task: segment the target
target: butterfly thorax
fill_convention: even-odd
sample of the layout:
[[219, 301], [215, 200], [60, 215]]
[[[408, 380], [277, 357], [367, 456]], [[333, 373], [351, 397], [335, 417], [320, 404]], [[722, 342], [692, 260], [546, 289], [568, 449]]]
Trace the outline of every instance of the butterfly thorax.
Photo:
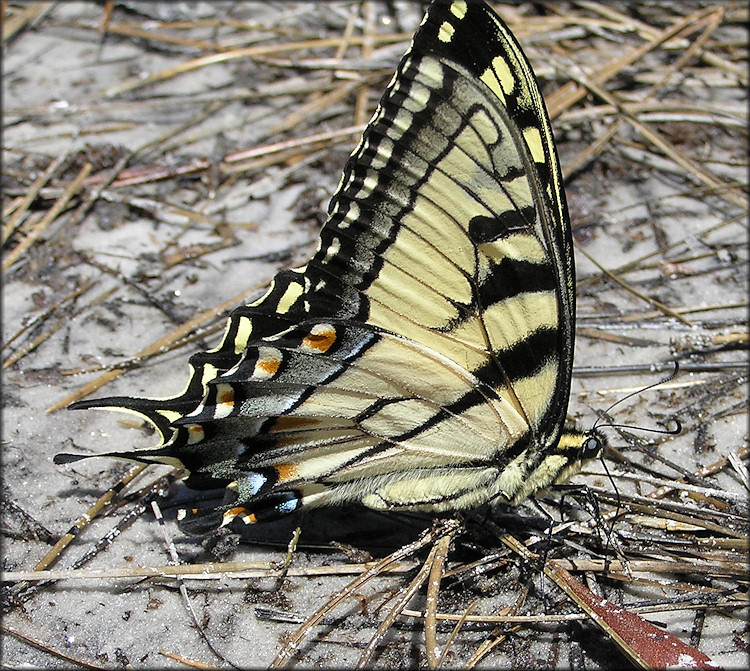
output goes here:
[[516, 505], [554, 485], [565, 484], [569, 479], [580, 471], [585, 462], [599, 457], [606, 445], [606, 438], [599, 432], [594, 429], [583, 431], [574, 422], [567, 422], [558, 440], [554, 445], [530, 446], [504, 468], [498, 479], [499, 490], [498, 494], [510, 504]]

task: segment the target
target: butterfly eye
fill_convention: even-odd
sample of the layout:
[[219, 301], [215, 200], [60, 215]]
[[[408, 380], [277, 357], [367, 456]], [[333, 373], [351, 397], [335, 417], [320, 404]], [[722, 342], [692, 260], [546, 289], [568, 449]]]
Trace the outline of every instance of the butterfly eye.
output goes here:
[[589, 436], [584, 442], [582, 452], [583, 452], [582, 457], [586, 459], [594, 458], [598, 456], [603, 446], [601, 440], [595, 436]]

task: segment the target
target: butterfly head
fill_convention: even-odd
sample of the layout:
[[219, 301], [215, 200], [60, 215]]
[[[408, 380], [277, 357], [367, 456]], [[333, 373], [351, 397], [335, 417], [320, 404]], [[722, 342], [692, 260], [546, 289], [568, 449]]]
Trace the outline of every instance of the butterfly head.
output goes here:
[[553, 484], [564, 484], [571, 477], [579, 472], [584, 463], [590, 460], [599, 458], [607, 445], [607, 440], [603, 433], [594, 428], [582, 431], [577, 425], [568, 422], [558, 442], [557, 449], [553, 452], [558, 456], [564, 456], [565, 465], [561, 468], [554, 479]]
[[579, 425], [573, 422], [565, 422], [565, 425], [559, 443], [559, 447], [569, 450], [573, 450], [578, 452], [578, 458], [584, 461], [599, 457], [601, 453], [608, 443], [604, 434], [595, 426], [589, 429], [581, 429]]

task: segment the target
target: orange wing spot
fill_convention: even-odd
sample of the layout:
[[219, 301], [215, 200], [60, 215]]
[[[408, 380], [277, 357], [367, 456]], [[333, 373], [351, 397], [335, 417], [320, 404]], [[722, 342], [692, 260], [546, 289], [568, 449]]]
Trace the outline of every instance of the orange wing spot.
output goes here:
[[218, 394], [217, 398], [218, 404], [230, 404], [230, 405], [234, 403], [234, 389], [228, 388], [223, 390]]
[[281, 363], [280, 359], [274, 358], [267, 358], [263, 359], [258, 359], [256, 366], [266, 374], [266, 375], [271, 376], [275, 375], [279, 368]]
[[336, 331], [331, 325], [317, 325], [302, 341], [302, 346], [309, 349], [313, 349], [322, 352], [327, 352], [336, 340]]
[[236, 507], [230, 509], [223, 514], [222, 526], [227, 525], [233, 519], [239, 516], [243, 518], [249, 514], [247, 510], [243, 507]]
[[189, 443], [191, 444], [199, 442], [203, 439], [205, 434], [204, 430], [202, 426], [198, 424], [192, 424], [187, 427], [189, 434]]
[[278, 482], [285, 482], [292, 479], [296, 477], [298, 473], [297, 466], [296, 464], [281, 464], [274, 467], [276, 469], [278, 478]]
[[270, 430], [273, 431], [283, 431], [297, 429], [313, 428], [320, 424], [321, 420], [314, 418], [300, 417], [282, 416], [277, 419]]

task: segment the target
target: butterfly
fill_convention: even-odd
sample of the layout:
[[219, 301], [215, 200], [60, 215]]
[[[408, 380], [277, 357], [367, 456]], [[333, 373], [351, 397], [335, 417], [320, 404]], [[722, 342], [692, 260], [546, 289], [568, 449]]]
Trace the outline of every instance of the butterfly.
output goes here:
[[[183, 393], [168, 399], [117, 397], [78, 401], [71, 408], [111, 408], [138, 413], [154, 425], [163, 439], [156, 448], [98, 455], [179, 466], [187, 471], [186, 486], [197, 489], [226, 488], [223, 504], [181, 512], [181, 526], [187, 533], [201, 533], [239, 518], [249, 525], [303, 508], [357, 502], [375, 510], [456, 511], [495, 501], [515, 505], [553, 484], [565, 482], [586, 460], [600, 456], [606, 440], [597, 430], [584, 431], [566, 420], [574, 346], [575, 290], [572, 239], [561, 174], [548, 116], [532, 69], [506, 24], [484, 3], [435, 0], [428, 11], [343, 172], [312, 258], [305, 267], [278, 272], [264, 296], [232, 312], [220, 346], [190, 357], [191, 376]], [[58, 454], [55, 463], [73, 462], [82, 455]]]

